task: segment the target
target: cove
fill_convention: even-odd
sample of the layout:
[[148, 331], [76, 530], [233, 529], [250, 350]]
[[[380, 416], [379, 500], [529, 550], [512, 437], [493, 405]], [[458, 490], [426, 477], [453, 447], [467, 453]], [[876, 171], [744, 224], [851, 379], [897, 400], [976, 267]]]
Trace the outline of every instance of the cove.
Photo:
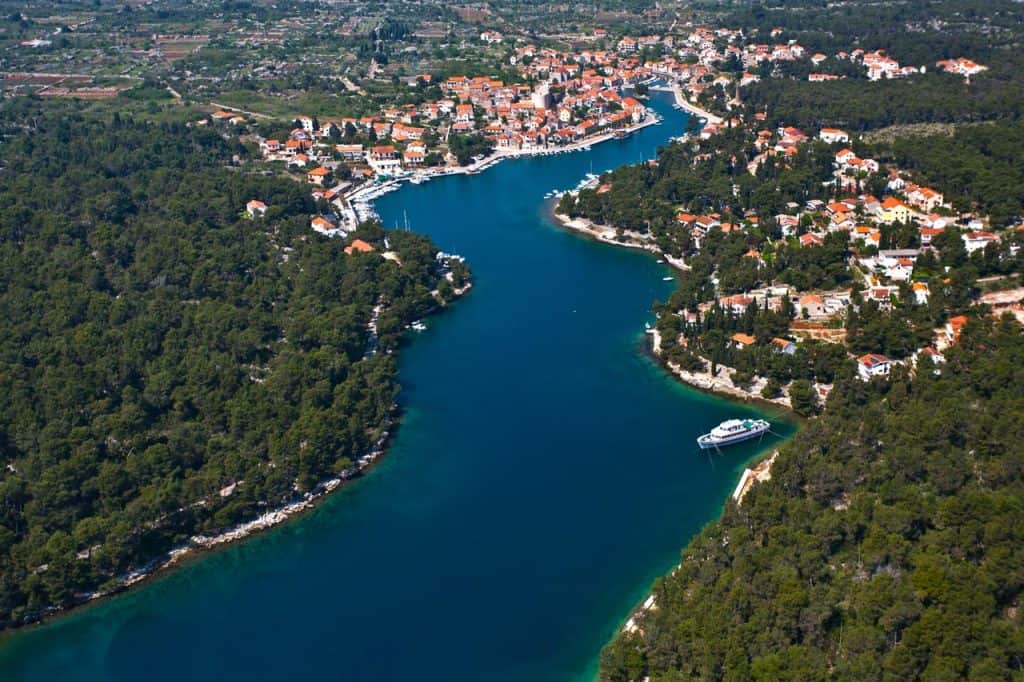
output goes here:
[[429, 330], [414, 337], [401, 354], [403, 420], [388, 455], [369, 475], [337, 493], [302, 519], [196, 560], [133, 591], [0, 641], [0, 680], [506, 680], [557, 681], [594, 679], [598, 653], [657, 577], [671, 569], [688, 539], [719, 512], [741, 469], [760, 446], [746, 443], [714, 456], [698, 453], [693, 439], [725, 418], [758, 412], [681, 387], [643, 353], [643, 327], [653, 301], [669, 294], [668, 270], [647, 254], [594, 243], [553, 226], [543, 194], [553, 189], [573, 187], [585, 173], [653, 157], [658, 145], [683, 131], [687, 117], [658, 95], [653, 103], [666, 122], [579, 153], [504, 162], [480, 175], [444, 178], [394, 192], [376, 203], [386, 227], [405, 223], [430, 235], [443, 250], [464, 255], [474, 270], [474, 290], [445, 313], [427, 320]]

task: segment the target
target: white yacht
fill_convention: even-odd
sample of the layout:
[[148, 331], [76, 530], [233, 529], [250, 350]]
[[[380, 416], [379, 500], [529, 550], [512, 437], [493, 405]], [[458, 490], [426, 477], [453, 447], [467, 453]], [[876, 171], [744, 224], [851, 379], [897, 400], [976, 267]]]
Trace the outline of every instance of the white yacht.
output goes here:
[[724, 421], [707, 433], [698, 437], [697, 442], [701, 449], [715, 448], [740, 442], [760, 436], [770, 430], [770, 423], [762, 419], [743, 419], [733, 419]]

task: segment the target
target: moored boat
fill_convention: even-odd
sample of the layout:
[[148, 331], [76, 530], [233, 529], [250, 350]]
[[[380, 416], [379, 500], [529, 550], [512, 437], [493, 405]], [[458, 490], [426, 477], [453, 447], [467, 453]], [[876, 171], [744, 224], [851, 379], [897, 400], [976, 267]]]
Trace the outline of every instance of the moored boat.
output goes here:
[[697, 438], [697, 443], [701, 449], [715, 448], [748, 440], [762, 435], [770, 430], [770, 423], [763, 419], [732, 419], [724, 421], [707, 433]]

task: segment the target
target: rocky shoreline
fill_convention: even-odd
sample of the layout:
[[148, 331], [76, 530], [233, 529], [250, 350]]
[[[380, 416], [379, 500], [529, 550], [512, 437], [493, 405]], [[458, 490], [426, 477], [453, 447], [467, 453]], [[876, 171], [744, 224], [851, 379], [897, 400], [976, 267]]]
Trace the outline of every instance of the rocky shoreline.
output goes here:
[[698, 372], [686, 370], [675, 363], [664, 360], [661, 347], [662, 341], [660, 333], [654, 328], [648, 331], [652, 336], [652, 352], [672, 374], [690, 386], [713, 393], [749, 401], [766, 403], [792, 409], [791, 402], [785, 387], [781, 389], [782, 395], [775, 398], [766, 398], [760, 393], [767, 381], [761, 377], [756, 378], [747, 389], [734, 384], [730, 375], [732, 368], [723, 365], [719, 365], [717, 374], [713, 374], [707, 369]]
[[[760, 392], [767, 381], [762, 378], [755, 379], [747, 390], [734, 384], [730, 378], [731, 368], [724, 366], [718, 366], [718, 373], [713, 375], [709, 370], [698, 372], [686, 370], [674, 363], [664, 360], [662, 353], [662, 342], [660, 333], [655, 329], [649, 329], [652, 339], [651, 352], [676, 378], [690, 386], [716, 394], [741, 400], [766, 403], [791, 409], [791, 402], [784, 388], [781, 396], [774, 398], [764, 398]], [[677, 269], [684, 270], [689, 268], [682, 259], [669, 256], [660, 251], [648, 235], [628, 230], [619, 231], [611, 227], [598, 225], [584, 218], [573, 218], [555, 211], [552, 215], [560, 225], [585, 235], [597, 241], [616, 246], [645, 250], [657, 256]]]
[[[358, 458], [355, 464], [334, 476], [324, 479], [304, 494], [266, 512], [253, 519], [232, 526], [214, 535], [194, 535], [186, 542], [151, 560], [147, 563], [118, 577], [116, 584], [110, 588], [76, 596], [75, 601], [64, 606], [51, 606], [23, 618], [8, 629], [13, 630], [42, 624], [54, 618], [94, 604], [108, 597], [114, 596], [174, 568], [189, 558], [198, 556], [202, 553], [251, 537], [284, 523], [314, 508], [316, 504], [345, 484], [362, 476], [386, 453], [388, 444], [400, 419], [400, 407], [394, 402], [384, 423], [382, 435], [365, 454]], [[454, 290], [457, 300], [472, 288], [472, 282]], [[451, 303], [438, 299], [438, 308], [442, 309]]]
[[[756, 463], [744, 469], [734, 491], [730, 497], [737, 505], [741, 505], [744, 497], [756, 483], [766, 482], [771, 479], [771, 468], [779, 453], [777, 449], [769, 455], [760, 457]], [[655, 595], [652, 591], [647, 597], [643, 603], [635, 608], [620, 629], [623, 632], [643, 635], [641, 620], [644, 615], [658, 608]], [[670, 575], [675, 575], [682, 565], [678, 563]]]
[[657, 256], [678, 270], [689, 270], [688, 266], [683, 259], [670, 256], [661, 252], [653, 242], [649, 235], [629, 230], [622, 230], [621, 234], [627, 241], [620, 238], [619, 231], [615, 228], [607, 226], [600, 226], [587, 219], [581, 217], [573, 218], [553, 210], [552, 216], [562, 226], [585, 235], [597, 241], [621, 247], [645, 250]]
[[375, 443], [371, 451], [359, 458], [356, 464], [335, 476], [321, 481], [310, 491], [301, 496], [262, 514], [256, 518], [230, 527], [213, 536], [194, 535], [186, 542], [117, 578], [117, 584], [110, 588], [76, 596], [76, 601], [64, 606], [52, 606], [25, 617], [9, 629], [13, 630], [42, 624], [54, 618], [94, 604], [108, 597], [114, 596], [172, 569], [185, 560], [215, 548], [239, 541], [270, 529], [314, 508], [316, 503], [346, 483], [363, 475], [384, 454], [394, 426], [398, 420], [398, 404], [393, 404], [381, 438]]

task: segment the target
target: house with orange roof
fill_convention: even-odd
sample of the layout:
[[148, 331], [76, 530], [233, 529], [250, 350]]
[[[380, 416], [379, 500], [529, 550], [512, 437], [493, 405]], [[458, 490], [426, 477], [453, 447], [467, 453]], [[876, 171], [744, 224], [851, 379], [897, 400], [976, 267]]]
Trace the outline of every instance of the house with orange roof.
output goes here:
[[705, 230], [709, 230], [720, 226], [721, 223], [718, 217], [714, 215], [703, 215], [697, 217], [695, 221], [697, 226]]
[[265, 215], [268, 209], [267, 205], [263, 202], [254, 198], [246, 204], [246, 213], [252, 218]]
[[940, 231], [946, 227], [954, 224], [955, 220], [949, 216], [943, 216], [936, 213], [931, 213], [923, 220], [922, 225], [927, 228], [932, 228], [940, 230]]
[[419, 166], [423, 164], [425, 159], [425, 154], [421, 151], [414, 149], [406, 149], [403, 153], [403, 164], [407, 166]]
[[335, 222], [324, 216], [317, 215], [312, 219], [310, 225], [312, 229], [322, 234], [328, 235], [332, 235], [336, 233], [338, 229]]
[[964, 327], [968, 321], [967, 316], [961, 315], [950, 318], [945, 325], [945, 332], [946, 340], [950, 343], [955, 343], [958, 341]]
[[990, 244], [999, 242], [999, 235], [990, 232], [977, 231], [973, 232], [966, 232], [962, 234], [962, 239], [968, 254], [978, 250], [983, 249]]
[[745, 312], [750, 304], [754, 302], [754, 298], [742, 294], [738, 294], [721, 298], [719, 302], [721, 307], [730, 310], [736, 314], [741, 314]]
[[912, 285], [912, 290], [915, 298], [915, 302], [920, 305], [923, 305], [927, 303], [930, 294], [929, 285], [925, 282], [914, 282]]
[[826, 209], [830, 215], [844, 214], [850, 211], [852, 207], [848, 204], [844, 202], [837, 202], [832, 202], [827, 205]]
[[307, 180], [311, 183], [320, 186], [327, 185], [332, 176], [332, 170], [323, 166], [320, 166], [307, 172]]
[[374, 251], [373, 246], [366, 242], [360, 239], [355, 239], [351, 244], [345, 247], [344, 252], [350, 255], [354, 253], [369, 253]]
[[828, 128], [822, 128], [819, 133], [819, 138], [828, 144], [843, 143], [848, 143], [850, 139], [849, 135], [847, 132], [840, 129]]
[[797, 308], [802, 313], [806, 312], [807, 316], [812, 317], [820, 317], [830, 314], [825, 306], [824, 299], [819, 294], [806, 294], [799, 297], [796, 302]]
[[800, 220], [797, 216], [785, 214], [780, 214], [775, 216], [775, 221], [779, 226], [783, 237], [790, 237], [795, 235], [800, 224]]
[[895, 258], [891, 259], [883, 259], [885, 274], [886, 277], [894, 281], [909, 281], [913, 271], [914, 264], [914, 260], [909, 258]]
[[851, 150], [847, 148], [844, 148], [837, 153], [835, 157], [835, 162], [839, 165], [843, 166], [853, 159], [857, 158], [855, 153]]
[[907, 199], [909, 203], [923, 211], [930, 212], [943, 205], [944, 201], [944, 196], [939, 192], [933, 189], [926, 187], [916, 187], [907, 193]]
[[891, 371], [891, 362], [886, 356], [878, 354], [868, 354], [858, 357], [858, 375], [861, 380], [868, 381], [876, 377], [888, 377]]
[[856, 223], [854, 217], [849, 213], [841, 212], [835, 214], [831, 219], [828, 228], [829, 232], [848, 231], [853, 231], [856, 227]]
[[352, 162], [361, 160], [364, 156], [362, 144], [335, 144], [335, 151], [342, 156], [344, 160]]
[[797, 348], [795, 343], [787, 339], [776, 337], [771, 340], [773, 348], [777, 351], [787, 355], [791, 355], [795, 354]]
[[971, 76], [989, 68], [966, 58], [961, 57], [956, 59], [944, 60], [936, 62], [936, 66], [941, 70], [962, 75], [969, 78]]
[[799, 241], [802, 247], [808, 247], [823, 246], [823, 240], [819, 235], [812, 233], [806, 233], [800, 236]]
[[946, 362], [944, 355], [932, 346], [927, 346], [917, 351], [911, 359], [916, 370], [922, 358], [926, 358], [931, 361], [933, 368], [933, 375], [939, 375], [942, 371], [935, 366]]
[[885, 222], [889, 223], [898, 222], [904, 223], [909, 222], [912, 214], [911, 209], [902, 201], [894, 197], [888, 197], [881, 203], [881, 219]]
[[878, 303], [880, 308], [887, 310], [891, 308], [893, 297], [898, 295], [899, 291], [899, 286], [888, 286], [876, 284], [868, 289], [867, 298]]
[[735, 344], [736, 348], [741, 350], [749, 346], [752, 346], [756, 344], [756, 338], [750, 335], [743, 333], [735, 333], [730, 337], [733, 344]]
[[765, 262], [760, 252], [755, 249], [751, 248], [744, 255], [744, 257], [751, 258], [755, 260], [759, 267], [765, 266]]

